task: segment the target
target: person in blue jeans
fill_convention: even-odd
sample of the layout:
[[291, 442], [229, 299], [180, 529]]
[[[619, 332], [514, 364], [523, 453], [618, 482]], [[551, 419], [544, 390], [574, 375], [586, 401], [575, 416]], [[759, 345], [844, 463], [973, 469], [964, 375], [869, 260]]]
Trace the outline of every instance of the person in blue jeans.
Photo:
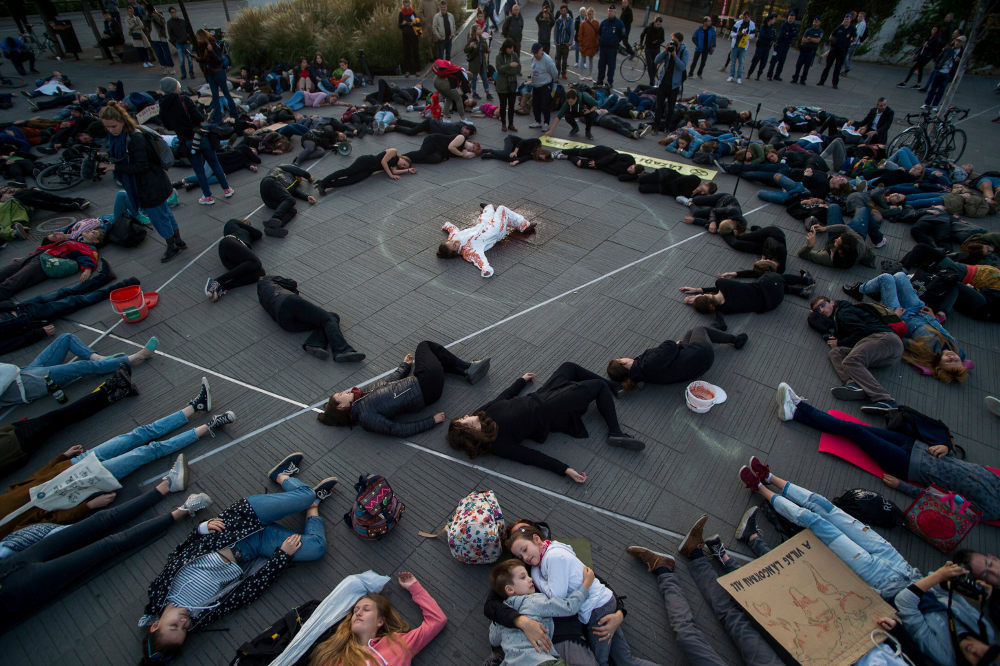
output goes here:
[[[841, 204], [829, 204], [827, 208], [827, 226], [815, 225], [810, 229], [820, 233], [827, 231], [829, 226], [845, 224], [857, 233], [863, 238], [867, 236], [872, 242], [876, 248], [884, 247], [887, 241], [885, 237], [880, 230], [880, 221], [876, 220], [868, 206], [861, 206], [857, 208], [853, 217], [849, 221], [844, 220]], [[776, 195], [781, 193], [770, 193]]]
[[[801, 183], [793, 180], [787, 176], [781, 173], [774, 173], [773, 175], [767, 174], [782, 189], [781, 193], [769, 190], [762, 190], [757, 193], [758, 198], [764, 201], [777, 204], [784, 205], [793, 198], [798, 195], [807, 191], [807, 188]], [[743, 177], [749, 180], [751, 179], [751, 174], [756, 175], [765, 173], [763, 172], [752, 172], [743, 174]]]
[[[268, 478], [284, 492], [245, 497], [228, 508], [218, 517], [205, 522], [170, 554], [162, 571], [148, 588], [149, 601], [138, 625], [149, 628], [143, 643], [143, 658], [152, 661], [167, 661], [180, 652], [188, 633], [197, 630], [254, 601], [266, 591], [290, 563], [319, 560], [325, 554], [327, 544], [318, 505], [332, 495], [337, 479], [329, 476], [312, 488], [295, 478], [304, 457], [303, 453], [292, 453], [268, 471]], [[305, 511], [305, 526], [302, 534], [296, 533], [275, 523], [287, 516]]]
[[[59, 386], [64, 387], [76, 379], [89, 376], [114, 373], [123, 359], [117, 356], [106, 357], [98, 354], [73, 334], [62, 334], [51, 343], [28, 365], [21, 368], [10, 364], [0, 364], [0, 408], [22, 404], [28, 404], [47, 394], [46, 376]], [[158, 345], [158, 339], [152, 336], [144, 348], [126, 357], [126, 361], [133, 366], [151, 357]], [[79, 360], [66, 363], [68, 353], [75, 355]]]
[[210, 88], [212, 99], [211, 103], [212, 109], [211, 122], [217, 124], [222, 122], [223, 114], [220, 97], [224, 95], [229, 115], [235, 114], [238, 108], [231, 95], [221, 50], [215, 40], [206, 29], [200, 29], [195, 33], [197, 51], [196, 58], [199, 61], [207, 82]]
[[770, 472], [770, 467], [753, 456], [749, 466], [742, 466], [738, 476], [748, 489], [759, 494], [772, 505], [776, 512], [798, 526], [809, 529], [863, 580], [888, 601], [908, 585], [922, 578], [923, 574], [909, 563], [892, 545], [868, 526], [836, 507], [826, 498], [778, 477]]

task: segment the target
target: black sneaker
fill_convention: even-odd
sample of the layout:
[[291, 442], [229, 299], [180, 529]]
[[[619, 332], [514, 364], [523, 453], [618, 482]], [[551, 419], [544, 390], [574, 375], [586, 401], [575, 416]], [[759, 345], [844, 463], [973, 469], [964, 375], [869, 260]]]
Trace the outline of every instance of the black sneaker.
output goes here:
[[491, 360], [488, 356], [487, 358], [482, 359], [471, 362], [465, 373], [466, 378], [469, 384], [474, 384], [481, 380], [488, 372], [490, 367]]
[[131, 381], [131, 367], [127, 361], [122, 361], [119, 365], [114, 375], [103, 383], [109, 403], [114, 403], [133, 395], [138, 395], [138, 391]]
[[885, 258], [880, 261], [880, 268], [883, 273], [887, 273], [891, 275], [895, 274], [897, 272], [905, 272], [905, 269], [901, 263], [897, 260], [889, 258]]
[[704, 543], [703, 550], [707, 550], [707, 554], [718, 559], [721, 563], [727, 554], [725, 546], [719, 534], [716, 534], [706, 539]]
[[759, 506], [755, 505], [750, 507], [744, 512], [734, 533], [734, 539], [747, 544], [751, 535], [756, 534], [760, 537], [761, 533], [757, 521], [758, 514], [760, 510]]
[[197, 412], [207, 412], [211, 410], [212, 406], [212, 401], [209, 383], [206, 377], [202, 377], [201, 382], [201, 388], [199, 394], [192, 400], [188, 404]]
[[304, 459], [304, 453], [300, 452], [296, 452], [288, 455], [276, 465], [270, 469], [267, 475], [271, 481], [277, 483], [277, 475], [284, 474], [290, 476], [295, 476], [300, 471], [299, 467]]
[[617, 434], [615, 435], [609, 435], [607, 441], [610, 446], [636, 451], [645, 449], [645, 444], [638, 440], [625, 434]]
[[316, 496], [316, 501], [321, 502], [332, 496], [333, 490], [338, 481], [337, 477], [330, 476], [324, 479], [312, 488], [314, 489]]
[[834, 398], [841, 400], [856, 401], [866, 399], [866, 395], [863, 389], [853, 381], [840, 386], [831, 388], [830, 391]]
[[898, 403], [894, 400], [882, 400], [861, 406], [861, 410], [863, 413], [881, 415], [893, 410], [898, 409]]
[[843, 292], [856, 300], [862, 301], [865, 298], [860, 289], [862, 282], [857, 282], [844, 285], [842, 287]]
[[348, 350], [334, 355], [334, 361], [339, 363], [350, 362], [358, 362], [362, 361], [366, 358], [365, 354], [352, 349]]
[[809, 271], [802, 269], [799, 270], [800, 276], [808, 280], [810, 284], [815, 284], [816, 281], [813, 275]]
[[329, 358], [329, 354], [328, 350], [324, 347], [311, 345], [303, 345], [303, 349], [308, 353], [313, 356], [321, 360], [326, 360]]
[[748, 340], [748, 335], [745, 333], [741, 333], [736, 336], [735, 342], [734, 340], [733, 344], [734, 348], [738, 350], [744, 347]]
[[210, 434], [214, 439], [215, 435], [215, 431], [227, 425], [235, 422], [236, 416], [233, 411], [229, 410], [221, 414], [214, 415], [207, 425]]

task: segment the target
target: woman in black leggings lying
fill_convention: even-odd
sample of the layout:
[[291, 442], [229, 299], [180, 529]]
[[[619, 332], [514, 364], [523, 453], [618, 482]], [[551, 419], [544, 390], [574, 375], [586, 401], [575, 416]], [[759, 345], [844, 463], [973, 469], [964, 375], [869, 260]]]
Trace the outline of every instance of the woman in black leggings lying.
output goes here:
[[241, 286], [253, 284], [266, 274], [261, 261], [252, 249], [253, 242], [260, 240], [263, 236], [263, 232], [253, 227], [247, 220], [231, 219], [225, 225], [223, 231], [224, 235], [218, 247], [218, 255], [227, 272], [217, 277], [209, 277], [205, 287], [205, 295], [215, 302], [231, 289]]
[[350, 426], [357, 422], [368, 431], [399, 437], [407, 437], [429, 429], [445, 420], [445, 414], [441, 412], [421, 419], [401, 422], [394, 420], [397, 416], [416, 412], [436, 402], [443, 393], [445, 373], [463, 375], [470, 384], [478, 382], [489, 371], [490, 359], [486, 358], [471, 362], [462, 360], [440, 344], [429, 341], [421, 341], [413, 354], [409, 354], [391, 375], [362, 389], [358, 387], [332, 394], [322, 413], [317, 418], [322, 423], [333, 426]]
[[439, 134], [428, 134], [423, 140], [419, 150], [406, 153], [403, 157], [409, 159], [412, 164], [437, 164], [453, 156], [461, 157], [465, 159], [472, 159], [482, 154], [482, 149], [479, 143], [468, 139], [467, 135], [461, 134], [454, 136]]
[[[39, 606], [58, 596], [63, 590], [111, 559], [134, 548], [144, 546], [165, 533], [173, 523], [210, 505], [211, 499], [203, 493], [190, 495], [183, 505], [167, 513], [119, 532], [113, 531], [157, 504], [170, 490], [170, 482], [165, 478], [153, 489], [128, 502], [102, 510], [79, 522], [53, 532], [21, 551], [0, 560], [0, 631], [25, 618]], [[183, 490], [183, 484], [176, 484], [174, 490]]]
[[[691, 197], [676, 196], [678, 202], [689, 207], [689, 213], [682, 219], [685, 223], [706, 227], [709, 233], [720, 233], [724, 236], [730, 236], [734, 234], [741, 234], [746, 231], [747, 223], [743, 216], [740, 203], [732, 194], [721, 192], [711, 194], [702, 194]], [[731, 221], [725, 229], [721, 227], [727, 220]]]
[[[680, 291], [685, 294], [684, 303], [693, 306], [696, 311], [703, 314], [734, 314], [755, 312], [762, 313], [775, 309], [783, 300], [785, 294], [790, 293], [807, 298], [811, 295], [811, 289], [814, 282], [808, 274], [798, 276], [769, 272], [759, 277], [752, 271], [719, 274], [714, 287], [699, 288], [687, 286], [681, 287]], [[756, 277], [753, 282], [747, 283], [736, 281], [736, 277]], [[725, 330], [725, 325], [717, 325], [719, 329]]]
[[714, 360], [713, 344], [731, 344], [737, 349], [742, 349], [749, 337], [744, 333], [734, 335], [712, 327], [697, 327], [688, 331], [680, 341], [667, 340], [656, 347], [645, 350], [636, 358], [625, 357], [612, 359], [607, 366], [607, 374], [613, 380], [620, 383], [625, 391], [629, 393], [639, 388], [638, 383], [666, 384], [691, 381], [705, 373], [711, 366]]
[[522, 444], [525, 438], [544, 443], [550, 432], [561, 432], [576, 438], [589, 436], [582, 417], [593, 401], [608, 427], [607, 443], [612, 446], [632, 450], [644, 449], [644, 443], [624, 433], [617, 419], [613, 394], [622, 390], [620, 384], [604, 378], [572, 362], [566, 362], [536, 391], [524, 396], [518, 396], [522, 389], [535, 378], [535, 373], [525, 373], [495, 399], [481, 406], [472, 413], [452, 420], [449, 427], [448, 440], [452, 448], [465, 451], [472, 457], [490, 453], [567, 476], [579, 483], [586, 482], [587, 474], [579, 472], [560, 461]]
[[[306, 132], [301, 138], [302, 151], [292, 162], [297, 165], [309, 160], [321, 158], [328, 150], [333, 149], [337, 143], [347, 141], [348, 136], [345, 130], [335, 128], [329, 125], [325, 125]], [[359, 130], [351, 128], [352, 135], [356, 136]], [[339, 126], [347, 128], [347, 126], [337, 122]]]
[[534, 160], [545, 162], [553, 161], [552, 152], [542, 147], [540, 140], [536, 138], [524, 139], [514, 135], [507, 135], [504, 139], [504, 146], [503, 150], [487, 149], [482, 150], [482, 159], [498, 159], [508, 162], [511, 166], [515, 166], [525, 161]]
[[404, 155], [399, 155], [396, 148], [389, 148], [377, 154], [359, 156], [352, 164], [345, 168], [334, 172], [326, 176], [318, 183], [317, 188], [321, 195], [329, 189], [351, 185], [361, 182], [376, 173], [384, 172], [393, 180], [397, 180], [403, 175], [417, 173], [417, 169], [413, 167], [409, 158]]
[[299, 295], [295, 280], [278, 276], [265, 276], [258, 279], [257, 287], [259, 303], [283, 330], [291, 332], [312, 331], [301, 347], [308, 353], [323, 360], [329, 358], [331, 351], [335, 362], [357, 362], [365, 359], [365, 354], [356, 351], [345, 339], [339, 327], [339, 315], [324, 310]]
[[783, 231], [774, 225], [750, 231], [740, 235], [726, 235], [722, 237], [725, 242], [735, 250], [757, 255], [762, 258], [754, 263], [754, 270], [758, 275], [768, 272], [785, 273], [787, 254], [786, 238]]

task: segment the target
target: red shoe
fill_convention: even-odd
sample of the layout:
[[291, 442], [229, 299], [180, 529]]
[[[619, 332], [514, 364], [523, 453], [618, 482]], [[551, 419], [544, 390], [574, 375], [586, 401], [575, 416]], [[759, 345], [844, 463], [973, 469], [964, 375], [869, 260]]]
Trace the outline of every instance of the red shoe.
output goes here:
[[762, 484], [767, 484], [766, 480], [770, 474], [770, 467], [761, 461], [755, 456], [751, 456], [749, 463], [749, 467], [753, 474], [755, 474], [758, 480]]
[[756, 490], [760, 484], [757, 476], [748, 466], [742, 466], [739, 472], [739, 478], [749, 490]]

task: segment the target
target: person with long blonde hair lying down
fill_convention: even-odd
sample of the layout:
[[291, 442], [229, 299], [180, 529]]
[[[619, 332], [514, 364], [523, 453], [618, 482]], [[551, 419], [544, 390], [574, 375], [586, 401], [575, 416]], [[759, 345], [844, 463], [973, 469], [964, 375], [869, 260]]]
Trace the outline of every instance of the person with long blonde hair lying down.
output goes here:
[[400, 586], [407, 590], [422, 612], [423, 622], [413, 629], [403, 620], [387, 598], [379, 594], [367, 594], [356, 602], [350, 615], [341, 622], [332, 636], [318, 645], [312, 651], [308, 666], [366, 666], [371, 663], [386, 666], [409, 666], [416, 654], [430, 643], [445, 626], [447, 618], [438, 604], [422, 586], [412, 573], [401, 571], [397, 578]]

